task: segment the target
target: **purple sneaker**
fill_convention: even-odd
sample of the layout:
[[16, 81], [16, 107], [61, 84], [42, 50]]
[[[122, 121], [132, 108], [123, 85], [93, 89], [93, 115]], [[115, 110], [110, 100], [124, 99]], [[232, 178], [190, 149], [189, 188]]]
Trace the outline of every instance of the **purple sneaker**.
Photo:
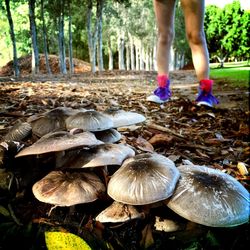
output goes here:
[[201, 80], [200, 83], [199, 91], [197, 99], [196, 100], [198, 106], [203, 105], [211, 107], [214, 105], [218, 104], [219, 102], [216, 97], [215, 98], [212, 94], [212, 89], [213, 81], [208, 79], [203, 79], [205, 80]]
[[169, 79], [167, 79], [164, 87], [160, 86], [155, 89], [153, 95], [151, 95], [147, 97], [147, 101], [156, 102], [154, 103], [159, 103], [159, 104], [167, 102], [170, 98], [171, 96], [171, 92], [169, 86], [170, 86], [170, 82]]

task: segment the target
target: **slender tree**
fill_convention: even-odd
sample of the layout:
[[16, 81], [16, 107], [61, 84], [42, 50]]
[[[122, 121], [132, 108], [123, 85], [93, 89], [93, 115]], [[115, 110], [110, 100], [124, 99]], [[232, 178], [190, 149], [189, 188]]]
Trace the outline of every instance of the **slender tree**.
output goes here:
[[42, 21], [43, 37], [44, 51], [45, 61], [46, 69], [48, 74], [51, 75], [51, 69], [49, 63], [48, 49], [47, 44], [47, 34], [45, 22], [44, 13], [44, 0], [41, 0], [41, 17]]
[[73, 56], [73, 52], [72, 43], [73, 42], [72, 35], [72, 21], [71, 4], [71, 0], [68, 0], [68, 4], [69, 20], [68, 24], [69, 26], [69, 32], [68, 30], [69, 36], [69, 64], [70, 74], [71, 76], [74, 72]]
[[36, 74], [39, 73], [39, 53], [37, 41], [36, 20], [35, 22], [35, 6], [36, 0], [30, 0], [28, 1], [29, 5], [29, 15], [30, 25], [30, 29], [32, 44], [32, 74]]
[[18, 63], [17, 53], [16, 42], [15, 34], [14, 30], [14, 26], [12, 18], [12, 16], [10, 8], [10, 2], [9, 0], [5, 0], [6, 9], [8, 21], [9, 22], [10, 34], [11, 39], [12, 43], [13, 51], [13, 59], [14, 75], [17, 77], [19, 77], [20, 73]]

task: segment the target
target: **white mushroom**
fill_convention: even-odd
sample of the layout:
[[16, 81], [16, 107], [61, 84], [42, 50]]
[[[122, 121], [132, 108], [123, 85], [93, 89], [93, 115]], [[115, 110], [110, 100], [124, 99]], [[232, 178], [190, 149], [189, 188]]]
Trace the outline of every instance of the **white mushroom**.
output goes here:
[[58, 206], [72, 206], [77, 204], [93, 202], [97, 199], [99, 195], [106, 191], [106, 189], [104, 185], [101, 181], [98, 176], [93, 173], [75, 172], [72, 173], [68, 172], [56, 171], [52, 171], [47, 175], [33, 185], [32, 190], [35, 197], [40, 201], [45, 203], [52, 204]]
[[178, 168], [181, 174], [179, 181], [173, 194], [169, 201], [165, 201], [168, 207], [181, 216], [193, 222], [204, 225], [214, 227], [230, 227], [240, 225], [249, 222], [249, 193], [240, 182], [231, 176], [218, 170], [203, 166], [191, 165], [183, 165]]
[[66, 119], [66, 126], [68, 130], [70, 130], [74, 128], [80, 128], [84, 130], [85, 131], [90, 131], [92, 132], [105, 130], [109, 129], [113, 127], [113, 121], [108, 117], [99, 112], [93, 110], [89, 110], [84, 112], [79, 112], [71, 116]]
[[164, 200], [171, 196], [175, 187], [177, 181], [179, 177], [179, 171], [175, 166], [174, 162], [166, 157], [156, 153], [150, 154], [149, 152], [144, 154], [139, 154], [132, 158], [125, 160], [121, 167], [112, 175], [108, 184], [107, 192], [109, 196], [115, 200], [126, 204], [137, 205], [142, 205], [154, 203], [158, 201]]
[[96, 139], [95, 135], [93, 133], [89, 132], [85, 132], [76, 134], [72, 134], [68, 132], [64, 131], [62, 131], [58, 132], [50, 133], [42, 137], [37, 141], [30, 146], [23, 149], [14, 157], [17, 157], [29, 155], [42, 154], [52, 152], [61, 151], [65, 150], [82, 146], [91, 146], [101, 144], [103, 144], [103, 142]]
[[115, 128], [127, 126], [143, 122], [147, 119], [141, 114], [134, 112], [122, 110], [115, 110], [109, 109], [111, 110], [107, 110], [103, 113], [107, 116], [112, 120]]
[[133, 205], [129, 205], [114, 201], [113, 203], [100, 213], [96, 216], [96, 221], [98, 221], [102, 223], [119, 223], [129, 221], [129, 220], [143, 218], [144, 216], [144, 214], [139, 212], [138, 211]]

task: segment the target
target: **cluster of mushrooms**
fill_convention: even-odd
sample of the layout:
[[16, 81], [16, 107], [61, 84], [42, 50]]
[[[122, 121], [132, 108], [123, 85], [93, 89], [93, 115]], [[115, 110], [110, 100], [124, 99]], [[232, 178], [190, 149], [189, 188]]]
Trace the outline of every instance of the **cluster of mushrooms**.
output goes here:
[[[190, 163], [181, 165], [177, 167], [173, 161], [159, 153], [137, 153], [131, 146], [121, 142], [122, 135], [118, 130], [118, 128], [144, 122], [146, 118], [142, 115], [135, 112], [129, 112], [122, 110], [109, 110], [102, 112], [91, 110], [76, 110], [69, 108], [59, 107], [45, 113], [30, 117], [26, 122], [12, 128], [4, 139], [16, 141], [16, 136], [24, 136], [30, 130], [40, 138], [31, 145], [21, 148], [15, 157], [25, 157], [29, 155], [40, 155], [53, 152], [56, 158], [54, 169], [41, 179], [33, 184], [32, 191], [34, 195], [39, 201], [61, 207], [93, 202], [103, 195], [108, 196], [114, 202], [94, 218], [102, 223], [116, 223], [144, 217], [137, 209], [142, 206], [151, 205], [160, 202], [185, 219], [203, 225], [213, 227], [233, 227], [249, 222], [249, 193], [243, 185], [230, 175], [218, 170], [205, 166], [194, 165]], [[96, 172], [97, 168], [102, 171]], [[109, 174], [111, 168], [113, 173]]]

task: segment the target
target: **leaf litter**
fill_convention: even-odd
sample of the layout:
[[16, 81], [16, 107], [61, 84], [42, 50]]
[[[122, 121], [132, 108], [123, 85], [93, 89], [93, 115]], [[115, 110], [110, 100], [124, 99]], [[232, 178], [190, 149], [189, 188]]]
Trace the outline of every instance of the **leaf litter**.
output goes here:
[[[155, 87], [155, 72], [117, 71], [92, 74], [88, 72], [74, 75], [70, 78], [61, 76], [51, 77], [44, 75], [31, 79], [27, 76], [18, 80], [7, 78], [0, 79], [0, 138], [3, 139], [4, 135], [19, 121], [25, 122], [30, 116], [45, 112], [57, 107], [64, 107], [94, 109], [98, 111], [104, 111], [110, 108], [115, 108], [142, 113], [146, 118], [146, 122], [118, 129], [122, 136], [122, 141], [133, 147], [137, 153], [150, 152], [156, 152], [172, 159], [176, 165], [186, 161], [199, 165], [208, 165], [229, 174], [234, 177], [250, 191], [249, 163], [249, 114], [247, 96], [244, 95], [245, 90], [228, 88], [229, 84], [223, 90], [223, 81], [214, 87], [214, 92], [220, 99], [221, 103], [215, 108], [197, 107], [193, 101], [196, 93], [196, 88], [192, 85], [195, 80], [193, 71], [180, 71], [172, 73], [173, 83], [173, 96], [170, 101], [160, 106], [146, 101], [147, 95], [151, 93]], [[218, 249], [243, 249], [249, 242], [248, 225], [244, 225], [230, 229], [209, 228], [189, 222], [161, 206], [152, 208], [145, 218], [115, 225], [98, 223], [93, 217], [108, 206], [112, 201], [108, 199], [98, 200], [93, 203], [74, 206], [73, 208], [57, 208], [48, 216], [51, 206], [36, 200], [31, 193], [31, 185], [32, 181], [51, 169], [53, 157], [48, 156], [44, 157], [30, 158], [26, 161], [15, 161], [12, 153], [3, 161], [3, 165], [8, 171], [11, 184], [1, 181], [1, 187], [8, 185], [7, 192], [0, 192], [1, 205], [0, 210], [1, 222], [0, 229], [1, 233], [5, 232], [1, 239], [3, 247], [12, 246], [12, 240], [18, 233], [17, 242], [25, 242], [24, 247], [36, 246], [36, 249], [42, 249], [45, 243], [43, 233], [50, 229], [74, 233], [86, 240], [93, 249], [161, 249], [168, 245], [168, 249], [187, 249], [195, 247], [195, 249], [210, 249], [214, 247]], [[174, 232], [166, 232], [154, 229], [155, 220], [159, 221], [170, 220], [179, 225], [181, 229]], [[24, 144], [28, 146], [38, 139], [32, 136]], [[33, 172], [34, 165], [43, 168], [41, 173]], [[20, 169], [25, 168], [25, 174], [20, 177]], [[227, 91], [236, 95], [226, 95]]]

